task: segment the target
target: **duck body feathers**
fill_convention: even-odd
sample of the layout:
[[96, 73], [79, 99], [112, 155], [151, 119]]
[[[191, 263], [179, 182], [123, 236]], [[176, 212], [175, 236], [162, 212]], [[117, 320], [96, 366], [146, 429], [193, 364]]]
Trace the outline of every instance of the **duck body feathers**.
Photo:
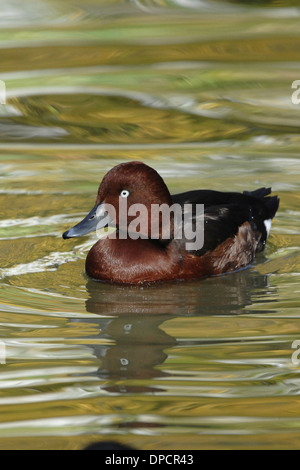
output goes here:
[[[262, 188], [252, 191], [244, 191], [243, 193], [233, 192], [222, 192], [211, 190], [196, 190], [172, 195], [173, 202], [181, 205], [190, 204], [195, 207], [198, 204], [204, 204], [204, 243], [201, 249], [196, 251], [191, 252], [198, 256], [202, 256], [206, 253], [214, 250], [226, 240], [237, 235], [240, 227], [247, 222], [256, 237], [257, 244], [255, 248], [255, 252], [259, 252], [263, 250], [265, 246], [272, 220], [279, 206], [279, 200], [277, 196], [268, 196], [271, 192], [271, 188]], [[193, 220], [196, 224], [196, 213]]]

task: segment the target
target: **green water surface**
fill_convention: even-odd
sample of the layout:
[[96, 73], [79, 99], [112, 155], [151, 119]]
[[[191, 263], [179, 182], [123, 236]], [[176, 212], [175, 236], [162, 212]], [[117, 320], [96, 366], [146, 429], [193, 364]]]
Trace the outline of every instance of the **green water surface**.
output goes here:
[[[0, 78], [6, 85], [6, 101], [0, 107], [0, 449], [80, 449], [92, 441], [113, 438], [141, 449], [300, 448], [300, 364], [292, 360], [293, 342], [300, 339], [300, 160], [300, 105], [292, 103], [292, 82], [300, 79], [300, 1], [126, 0], [65, 0], [9, 0], [0, 4]], [[201, 188], [241, 191], [269, 185], [282, 201], [265, 251], [250, 268], [230, 275], [198, 281], [136, 287], [105, 285], [87, 279], [84, 270], [84, 258], [96, 239], [94, 235], [64, 241], [60, 234], [78, 221], [93, 207], [99, 182], [112, 165], [131, 160], [141, 160], [158, 170], [172, 192]]]

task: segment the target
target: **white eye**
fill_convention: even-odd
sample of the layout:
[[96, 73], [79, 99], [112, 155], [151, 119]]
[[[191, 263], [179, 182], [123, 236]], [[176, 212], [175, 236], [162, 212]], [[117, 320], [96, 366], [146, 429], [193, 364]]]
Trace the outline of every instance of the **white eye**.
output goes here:
[[130, 192], [129, 191], [124, 189], [124, 190], [121, 191], [120, 196], [124, 198], [127, 198], [130, 194]]

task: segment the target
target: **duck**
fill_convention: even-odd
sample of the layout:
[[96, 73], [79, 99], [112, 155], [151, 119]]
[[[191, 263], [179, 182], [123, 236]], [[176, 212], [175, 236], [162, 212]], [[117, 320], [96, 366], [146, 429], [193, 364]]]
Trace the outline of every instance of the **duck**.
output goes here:
[[82, 221], [62, 234], [64, 239], [82, 236], [94, 231], [102, 234], [87, 254], [85, 268], [88, 277], [95, 280], [119, 284], [146, 284], [158, 282], [194, 280], [226, 274], [245, 268], [253, 263], [256, 254], [264, 250], [273, 219], [279, 207], [279, 196], [270, 196], [272, 189], [263, 187], [252, 191], [234, 192], [225, 192], [208, 189], [197, 189], [172, 195], [163, 179], [155, 169], [140, 161], [131, 161], [118, 164], [108, 171], [101, 181], [94, 207]]

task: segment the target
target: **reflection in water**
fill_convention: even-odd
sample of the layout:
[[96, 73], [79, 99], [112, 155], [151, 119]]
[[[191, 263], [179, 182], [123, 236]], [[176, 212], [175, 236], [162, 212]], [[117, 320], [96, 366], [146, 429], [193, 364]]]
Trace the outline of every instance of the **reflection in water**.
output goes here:
[[[85, 436], [101, 433], [111, 437], [125, 436], [137, 448], [154, 448], [157, 443], [171, 449], [182, 448], [299, 447], [299, 368], [291, 363], [291, 343], [299, 338], [299, 258], [293, 254], [299, 250], [299, 107], [291, 102], [291, 83], [299, 77], [299, 0], [88, 0], [84, 2], [48, 0], [9, 0], [0, 4], [1, 79], [6, 83], [6, 105], [0, 105], [0, 204], [2, 218], [0, 236], [0, 338], [6, 340], [7, 363], [0, 366], [1, 392], [0, 448], [49, 448], [54, 437], [60, 448], [70, 448], [76, 438], [80, 449]], [[174, 193], [199, 188], [240, 191], [270, 185], [283, 201], [273, 227], [266, 254], [270, 262], [257, 266], [260, 274], [251, 269], [219, 278], [190, 282], [138, 287], [126, 287], [87, 282], [82, 272], [90, 239], [70, 242], [67, 250], [60, 234], [90, 206], [102, 176], [116, 163], [137, 159], [157, 168]], [[145, 447], [134, 440], [140, 435]]]
[[156, 377], [163, 377], [165, 373], [155, 369], [156, 366], [163, 363], [166, 359], [167, 355], [163, 349], [174, 346], [177, 342], [174, 338], [163, 331], [160, 326], [167, 318], [167, 316], [155, 316], [143, 317], [122, 316], [118, 318], [104, 319], [99, 319], [99, 336], [103, 342], [104, 337], [113, 344], [94, 345], [93, 350], [94, 355], [101, 360], [101, 366], [97, 371], [96, 375], [105, 381], [104, 390], [116, 393], [126, 393], [130, 392], [141, 393], [153, 391], [158, 391], [159, 387], [148, 386], [138, 384], [134, 385], [126, 383], [128, 379], [135, 381], [142, 381]]
[[[87, 281], [87, 289], [90, 297], [86, 302], [86, 308], [88, 312], [113, 317], [107, 318], [92, 319], [93, 324], [97, 323], [99, 327], [99, 334], [102, 344], [93, 346], [93, 354], [102, 361], [96, 375], [105, 381], [104, 390], [115, 393], [141, 393], [162, 391], [162, 388], [144, 385], [145, 383], [133, 385], [132, 381], [140, 381], [168, 375], [168, 373], [155, 368], [167, 359], [166, 349], [178, 345], [178, 339], [166, 333], [161, 327], [166, 322], [178, 315], [224, 315], [248, 313], [254, 293], [266, 294], [268, 289], [268, 276], [247, 269], [233, 274], [196, 282], [160, 284], [152, 285], [146, 287], [130, 286], [118, 286], [96, 282], [91, 280]], [[131, 378], [130, 384], [125, 383]], [[169, 309], [172, 304], [172, 313]]]
[[263, 275], [248, 268], [232, 274], [209, 278], [201, 281], [183, 282], [175, 282], [156, 284], [141, 287], [137, 286], [117, 286], [89, 280], [86, 286], [89, 296], [86, 302], [86, 308], [88, 312], [104, 315], [118, 315], [131, 314], [148, 315], [158, 314], [163, 315], [167, 314], [176, 315], [223, 315], [247, 313], [247, 309], [252, 303], [252, 296], [260, 290], [262, 294], [267, 292], [268, 282], [268, 275]]

